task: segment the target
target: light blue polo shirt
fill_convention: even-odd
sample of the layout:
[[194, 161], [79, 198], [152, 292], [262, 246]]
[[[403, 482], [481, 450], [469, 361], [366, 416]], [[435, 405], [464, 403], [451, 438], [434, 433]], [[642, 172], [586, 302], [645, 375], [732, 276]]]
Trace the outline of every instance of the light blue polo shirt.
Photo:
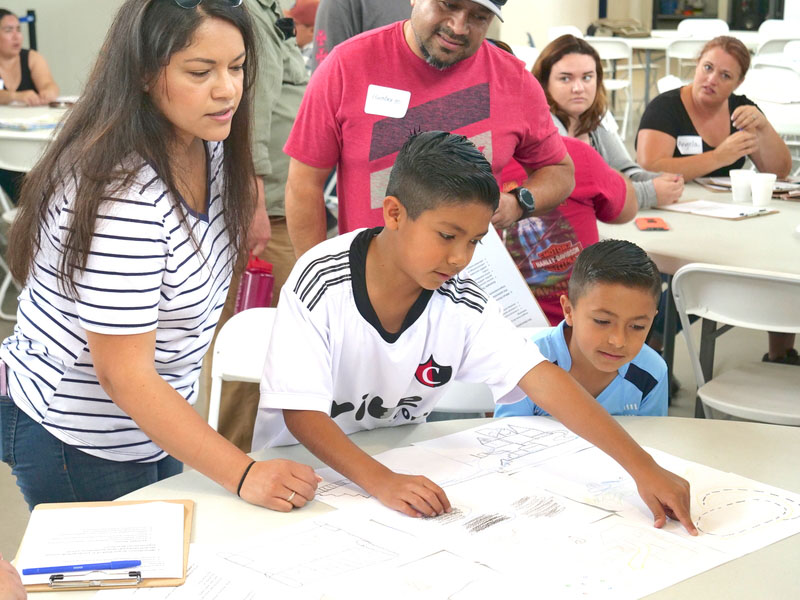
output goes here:
[[[666, 363], [658, 353], [645, 344], [634, 359], [620, 368], [617, 375], [596, 399], [611, 415], [666, 416], [668, 407], [668, 380]], [[531, 338], [537, 345], [544, 356], [551, 362], [567, 371], [571, 368], [572, 360], [564, 335], [565, 320], [558, 325], [539, 332]], [[522, 416], [548, 416], [547, 412], [527, 398], [515, 403], [498, 405], [495, 412], [495, 417]]]

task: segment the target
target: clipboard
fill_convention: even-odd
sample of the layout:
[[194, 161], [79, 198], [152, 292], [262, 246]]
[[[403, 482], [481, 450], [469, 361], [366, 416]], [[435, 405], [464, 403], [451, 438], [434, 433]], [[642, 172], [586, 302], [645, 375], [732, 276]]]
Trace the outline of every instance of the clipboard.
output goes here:
[[[90, 578], [62, 582], [58, 581], [47, 584], [36, 584], [23, 586], [29, 592], [70, 591], [77, 590], [92, 590], [139, 587], [176, 587], [185, 584], [188, 564], [189, 548], [193, 518], [194, 500], [178, 500], [166, 499], [163, 500], [127, 501], [81, 502], [40, 504], [35, 507], [33, 511], [44, 510], [79, 508], [96, 508], [113, 506], [136, 505], [157, 502], [164, 502], [183, 505], [183, 546], [182, 577], [176, 578], [144, 578], [136, 571], [132, 571], [126, 576], [122, 572], [120, 578], [106, 578], [99, 580]], [[13, 564], [18, 564], [21, 550], [26, 542], [24, 536]]]

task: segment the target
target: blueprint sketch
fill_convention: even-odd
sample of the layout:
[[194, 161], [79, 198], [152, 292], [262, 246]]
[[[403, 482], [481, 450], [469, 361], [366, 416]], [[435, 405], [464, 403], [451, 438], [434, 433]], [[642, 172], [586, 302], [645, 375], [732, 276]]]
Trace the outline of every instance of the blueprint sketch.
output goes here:
[[547, 418], [536, 418], [535, 422], [526, 417], [512, 417], [497, 420], [488, 424], [432, 440], [414, 443], [415, 445], [484, 471], [510, 472], [551, 460], [559, 456], [572, 453], [592, 445], [574, 434], [555, 421]]

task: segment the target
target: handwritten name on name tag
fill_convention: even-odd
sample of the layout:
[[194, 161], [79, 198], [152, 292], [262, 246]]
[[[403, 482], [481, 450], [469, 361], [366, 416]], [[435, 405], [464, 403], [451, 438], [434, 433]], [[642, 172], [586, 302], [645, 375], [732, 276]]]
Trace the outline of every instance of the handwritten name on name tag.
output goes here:
[[694, 135], [684, 135], [682, 136], [678, 136], [677, 141], [677, 147], [680, 153], [684, 155], [696, 155], [702, 153], [702, 140], [700, 136]]
[[370, 84], [368, 88], [364, 109], [364, 113], [395, 118], [401, 118], [406, 115], [410, 101], [411, 92], [387, 87]]

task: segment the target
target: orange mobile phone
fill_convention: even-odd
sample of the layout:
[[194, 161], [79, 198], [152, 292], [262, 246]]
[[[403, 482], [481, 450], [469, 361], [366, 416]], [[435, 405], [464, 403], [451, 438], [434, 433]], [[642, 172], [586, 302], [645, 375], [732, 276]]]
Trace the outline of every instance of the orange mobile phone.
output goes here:
[[654, 217], [641, 217], [635, 219], [635, 224], [641, 231], [667, 231], [670, 229], [667, 223], [662, 218]]

